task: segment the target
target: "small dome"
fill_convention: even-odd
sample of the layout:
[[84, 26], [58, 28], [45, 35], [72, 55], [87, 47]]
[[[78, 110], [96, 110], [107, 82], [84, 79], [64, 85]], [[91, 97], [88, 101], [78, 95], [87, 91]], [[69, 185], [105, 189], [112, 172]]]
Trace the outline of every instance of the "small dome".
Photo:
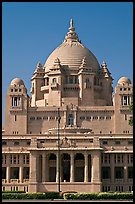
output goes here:
[[118, 81], [118, 85], [120, 85], [131, 84], [131, 80], [129, 78], [125, 77], [121, 77]]
[[24, 85], [24, 84], [23, 80], [19, 78], [16, 78], [11, 81], [11, 85]]

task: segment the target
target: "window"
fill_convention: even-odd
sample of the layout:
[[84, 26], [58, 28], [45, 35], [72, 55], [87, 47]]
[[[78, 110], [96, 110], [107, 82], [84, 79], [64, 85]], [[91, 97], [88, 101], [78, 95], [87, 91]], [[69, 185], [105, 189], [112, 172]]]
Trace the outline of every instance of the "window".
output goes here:
[[122, 88], [120, 88], [120, 91], [122, 91]]
[[3, 187], [3, 191], [5, 191], [6, 190], [4, 185]]
[[124, 176], [124, 171], [123, 167], [115, 167], [115, 178], [118, 179], [122, 179]]
[[129, 140], [128, 143], [128, 145], [133, 145], [133, 140]]
[[49, 117], [45, 116], [44, 115], [43, 120], [48, 120], [48, 118]]
[[20, 97], [12, 97], [12, 105], [13, 107], [17, 107], [20, 106]]
[[16, 164], [16, 156], [14, 154], [13, 159], [13, 163]]
[[67, 120], [68, 124], [69, 125], [73, 125], [73, 114], [69, 114], [68, 117], [68, 122]]
[[45, 86], [48, 86], [49, 84], [49, 78], [47, 78], [49, 77], [45, 78]]
[[23, 178], [25, 179], [29, 179], [29, 167], [24, 167], [23, 172]]
[[18, 156], [18, 165], [19, 163], [19, 154]]
[[13, 161], [12, 158], [12, 154], [10, 157], [10, 163], [11, 165]]
[[93, 139], [90, 139], [89, 142], [92, 143], [93, 143]]
[[128, 88], [128, 91], [130, 91], [130, 88]]
[[23, 162], [25, 165], [25, 155], [23, 155]]
[[27, 156], [26, 159], [26, 164], [29, 164], [29, 156]]
[[119, 145], [120, 143], [119, 139], [118, 141], [117, 139], [115, 142], [116, 145]]
[[125, 113], [125, 120], [127, 120], [127, 115]]
[[84, 120], [86, 118], [84, 116], [80, 116], [80, 119]]
[[7, 142], [6, 141], [2, 141], [2, 146], [7, 145]]
[[42, 120], [42, 117], [37, 117], [37, 120]]
[[51, 115], [50, 120], [54, 120], [55, 118], [56, 117], [52, 116]]
[[13, 92], [13, 89], [11, 89], [11, 92]]
[[36, 117], [32, 116], [31, 115], [30, 120], [35, 120], [35, 118]]
[[128, 88], [124, 88], [124, 91], [128, 90], [126, 89]]
[[102, 167], [102, 179], [109, 179], [111, 174], [110, 171], [110, 167]]
[[93, 116], [93, 121], [94, 119], [97, 120], [98, 118], [98, 116]]
[[10, 174], [11, 172], [10, 177], [12, 179], [19, 179], [19, 167], [11, 167], [10, 170], [11, 171]]
[[52, 84], [55, 84], [57, 82], [56, 78], [53, 78], [52, 80]]
[[14, 145], [19, 145], [19, 143], [20, 142], [16, 141], [15, 140]]
[[106, 119], [111, 119], [111, 116], [106, 116]]
[[21, 92], [21, 89], [19, 89], [19, 92]]
[[31, 142], [29, 141], [27, 141], [27, 145], [29, 146]]
[[73, 84], [73, 76], [70, 76], [69, 79], [69, 84]]
[[133, 179], [133, 167], [128, 167], [128, 177], [129, 179]]
[[108, 145], [108, 141], [104, 140], [103, 139], [102, 144], [106, 145], [107, 143]]
[[128, 96], [123, 96], [123, 105], [128, 105]]
[[14, 119], [15, 122], [17, 120], [17, 116], [15, 114]]
[[104, 119], [104, 116], [100, 116], [99, 119]]

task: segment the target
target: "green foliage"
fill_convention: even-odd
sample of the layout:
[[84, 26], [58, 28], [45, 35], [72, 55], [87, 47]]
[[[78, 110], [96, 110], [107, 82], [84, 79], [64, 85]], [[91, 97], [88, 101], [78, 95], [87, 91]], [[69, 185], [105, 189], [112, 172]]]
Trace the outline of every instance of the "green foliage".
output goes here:
[[22, 193], [13, 193], [9, 192], [11, 193], [2, 193], [2, 199], [18, 199], [22, 200], [27, 199], [62, 199], [63, 197], [57, 192], [50, 192], [40, 193], [42, 192], [36, 193], [24, 193], [26, 194]]
[[12, 191], [8, 190], [10, 191], [2, 191], [2, 193], [27, 193], [24, 191]]
[[65, 193], [64, 195], [64, 199], [72, 200], [76, 199], [74, 200], [108, 200], [106, 199], [120, 200], [127, 199], [125, 200], [132, 199], [133, 199], [133, 193], [125, 192], [127, 193], [122, 192], [124, 193], [113, 192], [115, 193], [111, 192], [102, 192], [100, 193], [75, 193], [77, 194], [71, 193]]
[[129, 200], [133, 199], [133, 193], [129, 192], [109, 192], [91, 193], [65, 193], [61, 194], [57, 192], [50, 192], [40, 193], [42, 192], [36, 193], [25, 193], [22, 191], [21, 193], [11, 192], [2, 192], [2, 199], [17, 199], [21, 200], [30, 199], [39, 199], [37, 200], [44, 199], [48, 199], [52, 200], [53, 199], [59, 199], [76, 200], [105, 200], [109, 199], [116, 200]]

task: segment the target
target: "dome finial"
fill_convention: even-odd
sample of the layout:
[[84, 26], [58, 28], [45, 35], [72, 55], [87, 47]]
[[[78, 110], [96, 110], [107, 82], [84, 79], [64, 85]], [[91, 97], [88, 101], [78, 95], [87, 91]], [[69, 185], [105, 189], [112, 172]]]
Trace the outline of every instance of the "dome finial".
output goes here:
[[74, 31], [75, 29], [73, 26], [73, 20], [71, 18], [70, 23], [69, 31]]
[[71, 18], [70, 23], [70, 27], [73, 27], [73, 20]]

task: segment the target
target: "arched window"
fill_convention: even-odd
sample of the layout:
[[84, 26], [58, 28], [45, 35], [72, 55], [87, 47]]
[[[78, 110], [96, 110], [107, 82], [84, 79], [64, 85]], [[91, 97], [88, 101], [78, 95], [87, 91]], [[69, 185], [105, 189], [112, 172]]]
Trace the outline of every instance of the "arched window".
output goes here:
[[49, 77], [45, 78], [45, 86], [48, 86], [49, 84], [49, 78], [47, 78]]
[[53, 78], [52, 81], [53, 85], [54, 84], [57, 82], [56, 78]]
[[68, 125], [73, 125], [73, 114], [69, 114], [68, 117]]

